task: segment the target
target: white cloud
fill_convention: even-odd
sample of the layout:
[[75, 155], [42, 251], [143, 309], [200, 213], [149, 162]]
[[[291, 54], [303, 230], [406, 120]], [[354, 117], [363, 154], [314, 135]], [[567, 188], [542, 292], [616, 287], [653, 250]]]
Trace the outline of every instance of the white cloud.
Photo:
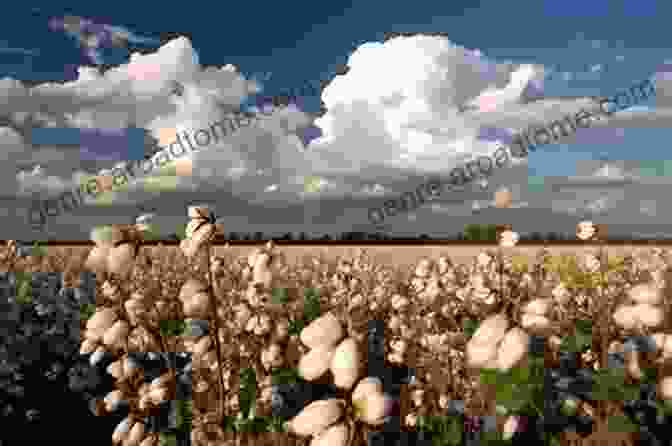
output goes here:
[[[158, 190], [167, 203], [184, 191], [205, 189], [252, 207], [257, 206], [296, 206], [319, 201], [319, 219], [333, 223], [349, 224], [348, 218], [366, 219], [363, 207], [382, 205], [383, 197], [414, 190], [430, 173], [447, 177], [452, 168], [480, 154], [491, 154], [498, 145], [478, 138], [482, 125], [513, 129], [552, 122], [593, 104], [590, 99], [563, 99], [546, 97], [524, 104], [519, 97], [533, 80], [538, 95], [544, 95], [542, 78], [548, 69], [535, 65], [517, 65], [490, 60], [480, 51], [463, 48], [440, 36], [407, 36], [361, 45], [348, 58], [349, 72], [336, 77], [321, 93], [327, 112], [316, 120], [324, 135], [304, 149], [295, 133], [314, 119], [299, 110], [283, 109], [186, 156], [193, 160], [193, 177], [137, 180], [125, 191], [112, 196], [115, 203], [132, 202]], [[226, 118], [257, 85], [243, 76], [232, 64], [202, 70], [197, 53], [189, 40], [181, 36], [149, 54], [133, 54], [130, 61], [101, 75], [89, 69], [81, 69], [78, 80], [61, 84], [47, 83], [29, 89], [16, 79], [0, 79], [0, 113], [42, 112], [47, 120], [59, 125], [60, 120], [79, 126], [123, 126], [133, 123], [158, 135], [162, 128], [172, 128], [192, 134]], [[78, 150], [47, 146], [31, 152], [24, 146], [20, 136], [10, 129], [0, 129], [0, 145], [6, 157], [0, 165], [0, 180], [3, 191], [50, 190], [80, 183], [80, 176], [95, 174], [102, 168], [111, 168], [112, 161], [84, 163]], [[617, 113], [607, 120], [595, 121], [593, 126], [611, 128], [670, 127], [672, 95], [665, 96], [669, 82], [662, 78], [656, 82], [659, 92], [656, 108], [640, 108]], [[489, 189], [504, 185], [527, 185], [526, 158], [494, 171]], [[463, 113], [457, 108], [476, 98], [490, 96], [506, 97], [487, 113]], [[307, 175], [325, 179], [318, 191], [305, 193], [303, 179]], [[177, 80], [185, 87], [181, 97], [171, 94]], [[541, 206], [550, 207], [549, 192], [539, 199]], [[468, 213], [478, 187], [465, 200]], [[33, 165], [40, 164], [44, 170], [38, 175], [29, 172]], [[522, 203], [539, 206], [527, 197], [516, 197]], [[563, 212], [575, 205], [575, 200], [567, 200]], [[347, 201], [353, 209], [342, 209]], [[292, 218], [299, 213], [292, 207]]]

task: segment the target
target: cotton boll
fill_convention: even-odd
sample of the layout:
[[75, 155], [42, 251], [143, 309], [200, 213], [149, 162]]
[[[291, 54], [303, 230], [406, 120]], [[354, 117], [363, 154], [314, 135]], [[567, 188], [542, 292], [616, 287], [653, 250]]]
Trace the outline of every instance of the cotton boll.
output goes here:
[[470, 340], [470, 342], [477, 343], [497, 343], [505, 336], [509, 323], [507, 319], [504, 315], [498, 314], [488, 318], [481, 323]]
[[89, 360], [91, 366], [96, 366], [103, 359], [104, 359], [106, 351], [105, 350], [102, 346], [101, 346], [97, 348], [95, 352], [91, 354], [91, 356]]
[[530, 336], [517, 326], [508, 332], [499, 346], [497, 357], [498, 367], [501, 371], [506, 372], [526, 358], [529, 350]]
[[375, 426], [383, 425], [387, 417], [391, 415], [395, 407], [396, 401], [390, 395], [386, 394], [377, 393], [368, 396], [366, 399], [360, 400], [357, 405], [358, 413], [359, 418], [366, 423]]
[[136, 422], [131, 429], [128, 436], [125, 441], [124, 446], [137, 446], [144, 436], [145, 432], [145, 428], [144, 424], [140, 422]]
[[330, 427], [321, 433], [314, 437], [309, 446], [345, 446], [349, 438], [349, 429], [347, 425], [343, 423], [339, 423]]
[[651, 284], [640, 284], [634, 286], [628, 290], [628, 297], [634, 302], [640, 304], [648, 304], [657, 305], [661, 303], [663, 298], [661, 291], [655, 285]]
[[625, 329], [633, 329], [636, 325], [638, 323], [638, 319], [635, 315], [633, 311], [633, 306], [626, 305], [622, 305], [614, 312], [613, 317], [614, 322], [619, 326]]
[[473, 343], [469, 342], [466, 349], [468, 365], [474, 368], [484, 367], [497, 357], [497, 344]]
[[350, 389], [358, 379], [361, 366], [362, 357], [355, 338], [347, 338], [339, 344], [335, 351], [331, 360], [331, 370], [334, 377], [334, 383], [338, 388], [345, 389]]
[[133, 268], [133, 261], [135, 257], [136, 247], [131, 243], [125, 243], [109, 250], [107, 260], [107, 271], [125, 277], [129, 276]]
[[103, 343], [108, 346], [116, 346], [118, 343], [127, 338], [129, 331], [129, 326], [127, 322], [122, 320], [118, 321], [111, 327], [106, 331], [103, 337]]
[[104, 308], [96, 311], [92, 317], [87, 321], [86, 326], [87, 329], [100, 330], [106, 330], [110, 328], [117, 321], [118, 317], [116, 310], [112, 308]]
[[290, 420], [287, 424], [288, 431], [300, 436], [310, 436], [315, 435], [321, 432], [327, 427], [334, 423], [342, 416], [344, 407], [344, 401], [336, 399], [330, 399], [326, 400], [320, 400], [313, 402], [304, 408], [297, 416]]
[[118, 424], [114, 431], [112, 435], [112, 441], [116, 444], [121, 442], [125, 439], [128, 434], [129, 430], [130, 421], [128, 417], [126, 417]]
[[382, 393], [383, 389], [383, 385], [382, 381], [378, 378], [369, 376], [361, 380], [357, 385], [354, 390], [352, 394], [352, 399], [353, 403], [359, 400], [367, 398], [370, 395], [377, 393]]
[[312, 381], [317, 379], [324, 375], [329, 368], [334, 351], [332, 348], [321, 346], [311, 350], [300, 359], [298, 367], [299, 375], [304, 379], [308, 381]]
[[663, 312], [660, 307], [645, 303], [636, 305], [633, 311], [641, 322], [648, 327], [657, 327], [662, 324], [663, 320]]
[[661, 397], [665, 400], [672, 400], [672, 376], [667, 376], [659, 381], [659, 393]]
[[521, 323], [522, 327], [531, 331], [537, 334], [543, 334], [548, 332], [552, 325], [550, 320], [544, 316], [533, 314], [525, 313], [521, 315]]
[[341, 340], [344, 334], [342, 325], [338, 319], [331, 313], [327, 313], [312, 322], [301, 331], [300, 338], [301, 342], [310, 348], [314, 348], [322, 345], [327, 346], [334, 345]]
[[524, 307], [523, 312], [529, 314], [544, 316], [550, 311], [553, 301], [549, 298], [545, 299], [535, 299], [530, 302]]

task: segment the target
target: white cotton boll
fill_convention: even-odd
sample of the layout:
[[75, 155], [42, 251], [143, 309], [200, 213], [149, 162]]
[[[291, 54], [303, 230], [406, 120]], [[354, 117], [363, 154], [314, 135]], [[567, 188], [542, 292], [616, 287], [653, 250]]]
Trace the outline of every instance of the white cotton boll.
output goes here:
[[645, 326], [650, 327], [656, 327], [662, 324], [664, 317], [662, 309], [660, 307], [648, 304], [640, 304], [635, 306], [633, 310], [638, 318]]
[[119, 443], [125, 439], [129, 431], [130, 425], [130, 421], [128, 417], [126, 417], [118, 424], [113, 433], [112, 436], [113, 443]]
[[505, 336], [509, 323], [507, 319], [504, 315], [498, 314], [488, 318], [481, 323], [470, 340], [471, 343], [487, 343], [496, 344]]
[[497, 357], [497, 344], [473, 343], [469, 342], [467, 345], [466, 353], [469, 366], [475, 368], [484, 367]]
[[345, 446], [349, 438], [349, 429], [347, 425], [343, 423], [339, 423], [328, 428], [314, 437], [309, 446]]
[[329, 368], [334, 351], [332, 347], [325, 347], [321, 347], [313, 348], [299, 360], [298, 370], [301, 377], [309, 382], [317, 379], [324, 375]]
[[516, 326], [508, 332], [499, 346], [497, 354], [497, 359], [498, 367], [501, 371], [506, 372], [526, 358], [529, 350], [530, 337], [526, 332]]
[[553, 301], [549, 298], [544, 299], [535, 299], [531, 301], [524, 307], [523, 312], [525, 313], [543, 316], [545, 316], [551, 309]]
[[287, 423], [288, 431], [300, 436], [310, 436], [318, 434], [335, 422], [342, 416], [344, 407], [344, 401], [337, 399], [328, 399], [315, 401], [306, 406], [302, 411]]
[[104, 358], [105, 352], [105, 350], [102, 346], [97, 348], [95, 352], [92, 353], [89, 359], [90, 364], [91, 366], [95, 366]]
[[661, 291], [657, 287], [652, 284], [639, 284], [631, 288], [627, 293], [629, 298], [634, 302], [641, 304], [652, 304], [656, 305], [661, 303], [663, 298]]
[[633, 306], [626, 305], [622, 305], [615, 311], [613, 315], [613, 319], [616, 324], [622, 328], [627, 329], [633, 329], [636, 325], [638, 323], [638, 319], [635, 315], [633, 311]]
[[344, 334], [342, 325], [338, 319], [331, 313], [327, 313], [312, 322], [300, 332], [300, 339], [303, 344], [310, 348], [314, 348], [320, 346], [329, 346], [336, 345], [342, 339]]
[[672, 400], [672, 376], [666, 376], [659, 381], [659, 386], [658, 390], [663, 400]]
[[361, 365], [362, 358], [355, 338], [345, 338], [336, 349], [331, 359], [330, 369], [334, 377], [334, 383], [336, 387], [343, 389], [350, 389], [358, 379]]
[[537, 315], [533, 314], [525, 313], [521, 317], [521, 323], [522, 327], [538, 334], [542, 334], [548, 330], [551, 326], [550, 320], [544, 316]]
[[373, 394], [382, 393], [383, 389], [383, 383], [379, 378], [370, 376], [363, 379], [358, 383], [353, 392], [351, 397], [354, 404], [358, 400], [364, 399]]
[[123, 446], [137, 446], [144, 436], [145, 432], [145, 425], [140, 422], [136, 422], [131, 429], [129, 434]]

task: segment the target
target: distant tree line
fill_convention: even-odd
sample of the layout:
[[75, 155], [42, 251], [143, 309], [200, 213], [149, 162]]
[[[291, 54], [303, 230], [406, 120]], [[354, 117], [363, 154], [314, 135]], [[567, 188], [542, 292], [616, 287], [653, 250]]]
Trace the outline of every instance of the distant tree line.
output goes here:
[[[414, 236], [395, 236], [380, 232], [343, 232], [339, 234], [332, 234], [312, 235], [305, 232], [295, 233], [288, 232], [281, 236], [266, 234], [262, 232], [227, 232], [219, 239], [234, 241], [266, 241], [271, 239], [281, 241], [314, 241], [337, 240], [351, 241], [400, 240], [444, 240], [467, 241], [480, 241], [495, 242], [497, 237], [496, 225], [477, 225], [471, 224], [465, 226], [464, 231], [448, 236], [433, 237], [426, 234], [418, 234]], [[520, 234], [520, 240], [539, 241], [551, 241], [576, 239], [566, 235], [553, 232], [545, 233], [535, 232], [530, 234]]]

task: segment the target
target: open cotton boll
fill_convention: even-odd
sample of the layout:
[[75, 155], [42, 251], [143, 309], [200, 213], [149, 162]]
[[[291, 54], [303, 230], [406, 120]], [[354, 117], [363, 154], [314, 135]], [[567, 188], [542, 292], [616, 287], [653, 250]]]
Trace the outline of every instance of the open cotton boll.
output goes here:
[[136, 247], [131, 243], [125, 243], [112, 248], [108, 251], [107, 262], [107, 271], [123, 277], [128, 277], [133, 269], [133, 261], [136, 256]]
[[648, 327], [656, 327], [663, 323], [663, 311], [660, 307], [645, 303], [636, 305], [633, 310], [643, 324]]
[[550, 311], [553, 303], [553, 300], [549, 298], [543, 299], [535, 299], [531, 301], [524, 307], [523, 312], [529, 314], [544, 316]]
[[332, 426], [315, 436], [311, 441], [310, 446], [345, 446], [349, 438], [349, 429], [347, 425], [343, 423], [339, 423]]
[[301, 331], [300, 339], [303, 344], [310, 348], [314, 348], [320, 346], [335, 346], [344, 336], [343, 328], [339, 320], [332, 313], [328, 313], [313, 321]]
[[113, 326], [118, 319], [117, 311], [113, 308], [103, 308], [97, 310], [91, 318], [87, 320], [86, 325], [86, 329], [101, 330], [106, 330]]
[[469, 366], [474, 368], [487, 367], [497, 356], [497, 343], [473, 343], [469, 342], [466, 347], [467, 361]]
[[329, 368], [334, 351], [333, 347], [327, 347], [321, 346], [312, 349], [300, 358], [298, 367], [299, 375], [304, 379], [308, 381], [316, 380], [325, 374]]
[[91, 357], [89, 358], [89, 362], [91, 366], [96, 366], [105, 356], [106, 350], [101, 346], [96, 349], [96, 351], [92, 353]]
[[124, 235], [122, 230], [118, 226], [110, 225], [101, 226], [95, 227], [91, 230], [90, 237], [97, 245], [105, 245], [112, 246], [116, 243], [120, 242], [124, 240]]
[[143, 439], [145, 432], [145, 427], [143, 423], [139, 422], [135, 422], [128, 435], [124, 443], [124, 446], [138, 446], [139, 442]]
[[500, 344], [497, 353], [497, 361], [498, 367], [502, 372], [506, 372], [528, 357], [530, 337], [526, 332], [516, 326], [508, 332]]
[[535, 314], [525, 313], [521, 315], [521, 323], [522, 327], [534, 333], [539, 335], [543, 335], [548, 333], [552, 325], [550, 320], [546, 317], [541, 315]]
[[317, 400], [307, 406], [296, 416], [287, 423], [288, 431], [292, 432], [300, 436], [312, 436], [318, 434], [340, 419], [343, 414], [344, 406], [344, 401], [338, 399]]
[[128, 417], [126, 417], [118, 424], [114, 431], [112, 435], [112, 441], [116, 444], [122, 442], [126, 437], [129, 431], [130, 425], [130, 421]]
[[374, 426], [378, 426], [384, 423], [387, 417], [391, 415], [395, 407], [396, 401], [390, 395], [383, 393], [376, 393], [368, 396], [367, 398], [359, 400], [356, 405], [356, 413], [359, 418], [366, 423]]
[[116, 345], [127, 337], [130, 330], [128, 323], [122, 320], [118, 320], [112, 327], [105, 331], [103, 338], [103, 343], [107, 346], [111, 347]]
[[640, 304], [646, 304], [657, 305], [662, 303], [663, 298], [661, 290], [653, 284], [648, 283], [646, 284], [641, 284], [633, 286], [632, 288], [628, 290], [628, 297], [634, 302]]
[[111, 246], [103, 245], [97, 245], [92, 248], [90, 252], [84, 265], [84, 268], [88, 270], [92, 270], [95, 272], [99, 272], [106, 271], [107, 267], [107, 261]]
[[659, 381], [658, 389], [658, 393], [662, 399], [667, 400], [672, 400], [672, 376], [666, 376]]
[[495, 344], [499, 342], [505, 335], [509, 325], [507, 318], [501, 314], [497, 314], [486, 319], [480, 324], [470, 340], [470, 343], [488, 343]]
[[352, 394], [352, 399], [353, 403], [359, 400], [367, 398], [370, 395], [377, 393], [382, 393], [383, 389], [383, 383], [379, 378], [370, 376], [366, 377], [359, 382], [355, 388]]
[[334, 377], [334, 382], [335, 386], [341, 389], [350, 389], [358, 379], [361, 366], [362, 359], [357, 342], [354, 338], [346, 338], [337, 347], [331, 359], [331, 370]]
[[663, 321], [663, 310], [659, 307], [648, 304], [639, 304], [637, 305], [623, 305], [618, 308], [612, 316], [616, 324], [625, 329], [633, 329], [639, 326], [644, 326], [654, 328], [660, 325]]

